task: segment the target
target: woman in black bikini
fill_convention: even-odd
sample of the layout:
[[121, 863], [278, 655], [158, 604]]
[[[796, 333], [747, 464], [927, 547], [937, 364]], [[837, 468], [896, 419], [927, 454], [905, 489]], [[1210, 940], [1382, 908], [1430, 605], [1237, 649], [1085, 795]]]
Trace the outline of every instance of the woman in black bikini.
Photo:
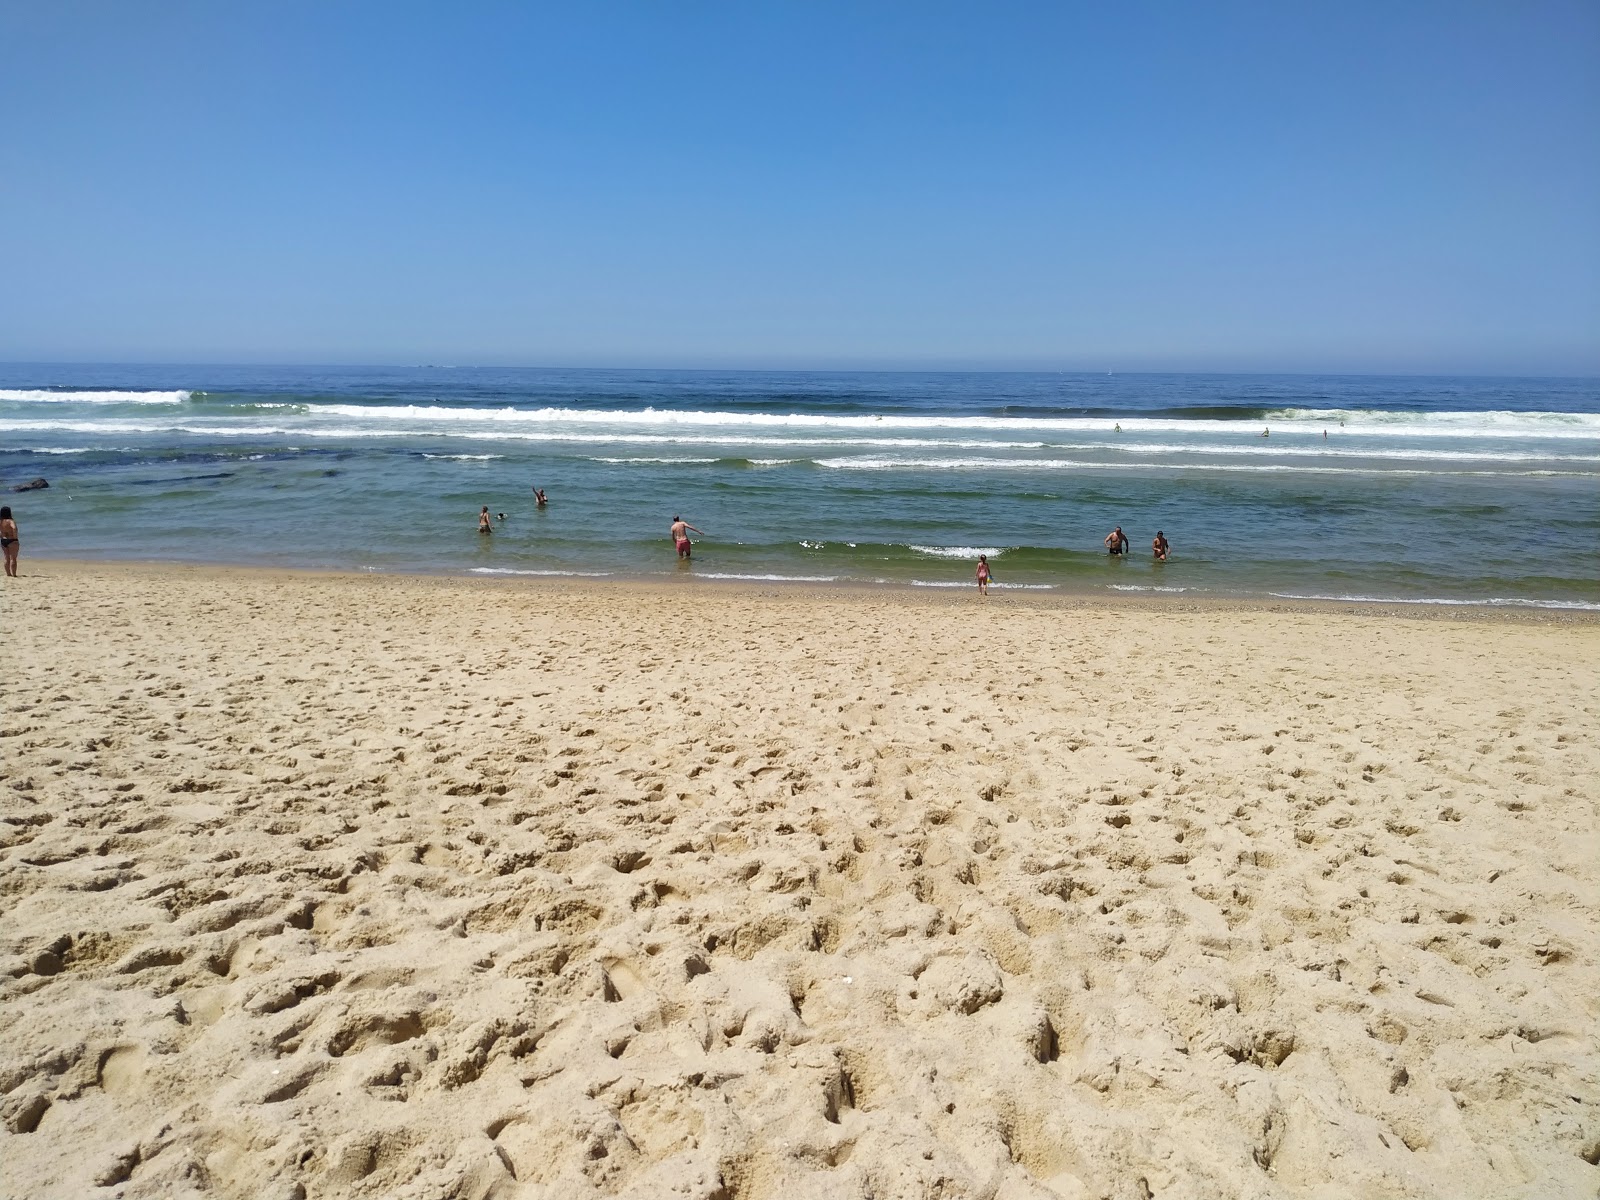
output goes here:
[[9, 577], [16, 577], [19, 542], [18, 528], [9, 506], [2, 506], [0, 510], [0, 548], [3, 548], [5, 575]]

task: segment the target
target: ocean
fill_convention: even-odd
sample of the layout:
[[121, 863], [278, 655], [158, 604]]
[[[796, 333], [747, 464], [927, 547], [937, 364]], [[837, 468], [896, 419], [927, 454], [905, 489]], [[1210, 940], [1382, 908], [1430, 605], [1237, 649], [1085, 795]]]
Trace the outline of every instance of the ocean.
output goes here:
[[[1600, 380], [1586, 379], [1160, 374], [806, 372], [0, 364], [0, 490], [44, 476], [50, 488], [5, 495], [21, 527], [23, 558], [121, 559], [516, 576], [885, 583], [971, 589], [977, 554], [988, 554], [998, 590], [1306, 598], [1600, 609]], [[702, 530], [689, 563], [677, 560], [667, 527], [677, 513]], [[1109, 558], [1102, 539], [1119, 524], [1133, 544], [1127, 559]], [[1155, 562], [1148, 547], [1159, 529], [1173, 546], [1169, 562]], [[497, 515], [492, 536], [476, 533], [480, 506]], [[547, 490], [548, 507], [533, 505], [533, 486]]]

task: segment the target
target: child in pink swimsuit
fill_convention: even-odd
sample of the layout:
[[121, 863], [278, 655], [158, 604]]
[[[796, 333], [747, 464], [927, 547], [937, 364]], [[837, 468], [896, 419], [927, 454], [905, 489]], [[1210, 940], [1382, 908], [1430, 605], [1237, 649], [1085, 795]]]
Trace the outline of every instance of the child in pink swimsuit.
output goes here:
[[980, 554], [976, 571], [977, 585], [981, 595], [987, 596], [989, 584], [992, 576], [990, 567], [985, 554]]

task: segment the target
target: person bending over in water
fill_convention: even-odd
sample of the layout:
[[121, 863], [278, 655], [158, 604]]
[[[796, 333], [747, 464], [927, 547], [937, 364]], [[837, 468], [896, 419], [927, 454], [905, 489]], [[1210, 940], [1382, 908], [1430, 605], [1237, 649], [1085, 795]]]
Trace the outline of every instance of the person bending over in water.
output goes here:
[[1155, 560], [1164, 562], [1169, 558], [1170, 546], [1162, 531], [1158, 531], [1152, 543], [1152, 548]]
[[484, 505], [480, 512], [478, 526], [478, 532], [481, 534], [492, 534], [492, 523], [488, 507]]
[[987, 596], [989, 584], [992, 578], [992, 573], [985, 554], [980, 554], [976, 570], [977, 585], [981, 595]]
[[686, 522], [678, 515], [674, 515], [671, 527], [671, 534], [676, 546], [678, 557], [682, 559], [687, 559], [691, 557], [691, 543], [687, 532], [692, 531], [703, 536], [704, 532]]
[[0, 510], [0, 548], [3, 548], [4, 569], [6, 577], [18, 577], [17, 564], [19, 546], [19, 537], [18, 528], [9, 506], [2, 506]]
[[1126, 554], [1129, 546], [1129, 541], [1119, 525], [1104, 540], [1110, 556], [1118, 556]]

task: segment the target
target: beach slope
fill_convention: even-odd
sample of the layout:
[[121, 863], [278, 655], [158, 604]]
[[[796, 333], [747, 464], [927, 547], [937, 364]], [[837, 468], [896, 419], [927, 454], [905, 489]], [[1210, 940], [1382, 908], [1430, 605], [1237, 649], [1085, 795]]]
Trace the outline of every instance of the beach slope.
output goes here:
[[1533, 1197], [1593, 1195], [1600, 1186], [1600, 672], [1595, 622], [1099, 605], [891, 593], [563, 585], [32, 562], [5, 585], [0, 780], [0, 1193], [33, 1197], [785, 1197]]

